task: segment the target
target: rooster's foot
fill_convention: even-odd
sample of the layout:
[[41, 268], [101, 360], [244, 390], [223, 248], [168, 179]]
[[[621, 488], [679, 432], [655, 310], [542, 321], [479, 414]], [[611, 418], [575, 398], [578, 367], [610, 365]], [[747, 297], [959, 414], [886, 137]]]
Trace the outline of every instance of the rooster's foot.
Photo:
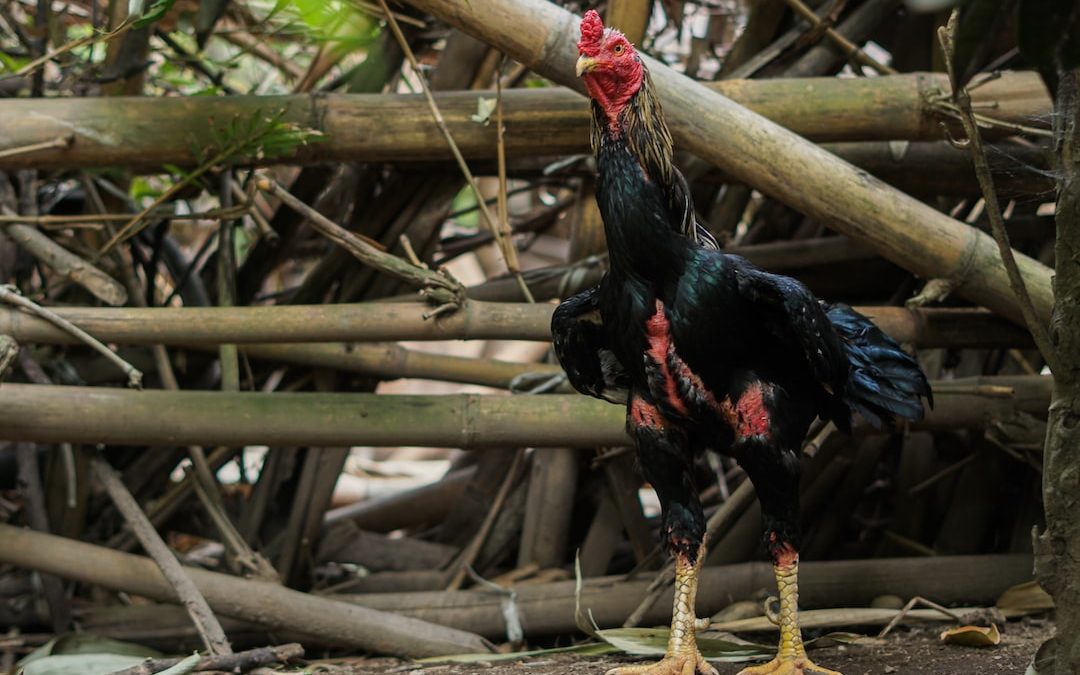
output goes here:
[[804, 655], [799, 656], [777, 657], [770, 662], [760, 665], [746, 668], [739, 672], [738, 675], [841, 675], [840, 673], [816, 665]]
[[617, 667], [607, 671], [604, 675], [717, 675], [717, 670], [705, 660], [696, 648], [691, 651], [689, 650], [665, 656], [661, 661], [653, 664]]

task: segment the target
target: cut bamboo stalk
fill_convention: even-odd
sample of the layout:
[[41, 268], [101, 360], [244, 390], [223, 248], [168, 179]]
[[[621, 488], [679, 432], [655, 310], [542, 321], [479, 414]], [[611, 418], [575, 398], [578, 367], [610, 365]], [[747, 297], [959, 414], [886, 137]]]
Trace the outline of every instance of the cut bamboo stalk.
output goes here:
[[394, 343], [375, 344], [361, 343], [331, 343], [327, 344], [252, 344], [243, 346], [240, 351], [251, 358], [313, 367], [328, 368], [387, 379], [409, 378], [426, 379], [508, 388], [515, 377], [528, 373], [539, 373], [554, 375], [563, 372], [559, 366], [552, 364], [516, 362], [466, 357], [426, 352], [407, 348]]
[[565, 559], [575, 491], [577, 487], [579, 456], [574, 450], [566, 448], [543, 448], [535, 451], [529, 481], [522, 533], [516, 566], [523, 567], [533, 562], [541, 568], [560, 567]]
[[[432, 319], [423, 318], [429, 307], [418, 302], [280, 306], [169, 308], [107, 308], [59, 307], [49, 308], [103, 342], [125, 344], [188, 344], [318, 342], [375, 342], [406, 340], [496, 339], [549, 341], [552, 304], [498, 303], [469, 300], [459, 311]], [[959, 309], [910, 309], [891, 307], [857, 307], [897, 341], [924, 347], [1008, 347], [1029, 345], [1030, 338], [1025, 331], [986, 311]], [[74, 338], [45, 321], [16, 310], [0, 307], [0, 331], [21, 343], [73, 344]]]
[[476, 472], [476, 467], [468, 467], [448, 474], [438, 481], [382, 498], [367, 500], [328, 511], [324, 517], [324, 527], [342, 521], [350, 520], [361, 529], [376, 532], [389, 532], [435, 521], [445, 515], [452, 504], [457, 501]]
[[[992, 603], [1004, 589], [1032, 578], [1030, 555], [989, 555], [818, 562], [803, 562], [800, 566], [800, 605], [807, 609], [868, 605], [873, 598], [885, 593], [906, 597], [920, 595], [948, 605], [960, 602]], [[420, 592], [334, 596], [349, 601], [441, 624], [461, 627], [494, 639], [506, 636], [501, 596], [466, 592]], [[515, 606], [527, 637], [575, 632], [575, 581], [516, 586]], [[699, 614], [708, 617], [734, 601], [751, 599], [762, 589], [773, 593], [775, 586], [771, 565], [763, 561], [702, 568], [697, 601]], [[645, 594], [651, 578], [640, 578], [628, 581], [622, 575], [584, 580], [580, 608], [589, 611], [600, 628], [620, 626]], [[642, 618], [642, 625], [662, 625], [670, 620], [672, 594], [669, 589]]]
[[[292, 156], [274, 157], [270, 162], [397, 161], [448, 159], [451, 155], [421, 95], [322, 94], [315, 96], [262, 96], [6, 99], [0, 102], [0, 128], [6, 129], [0, 151], [71, 134], [75, 141], [68, 147], [0, 157], [0, 170], [69, 168], [119, 165], [155, 170], [163, 164], [192, 165], [200, 161], [195, 153], [212, 144], [212, 127], [286, 110], [284, 120], [325, 133], [327, 141], [299, 147]], [[710, 83], [709, 87], [803, 136], [818, 141], [885, 140], [926, 140], [943, 138], [938, 116], [928, 105], [929, 94], [948, 88], [945, 75], [924, 73], [873, 78], [843, 79], [829, 78], [732, 80]], [[588, 152], [589, 109], [580, 96], [565, 88], [510, 89], [503, 93], [507, 153], [510, 158]], [[1011, 73], [972, 92], [975, 106], [993, 108], [992, 116], [1016, 124], [1036, 124], [1050, 117], [1051, 103], [1037, 73]], [[467, 159], [495, 158], [496, 128], [474, 123], [478, 98], [491, 92], [460, 91], [435, 93], [436, 101], [456, 142]], [[545, 30], [530, 31], [529, 55], [531, 61]], [[577, 41], [576, 24], [565, 24], [564, 43]], [[484, 16], [475, 5], [462, 15]], [[573, 74], [573, 63], [568, 61], [562, 79]], [[449, 7], [449, 2], [427, 4]]]
[[[888, 259], [924, 278], [950, 279], [958, 293], [1017, 322], [1023, 321], [993, 238], [894, 189], [795, 134], [644, 55], [652, 74], [678, 149], [694, 153], [734, 177], [849, 236], [864, 243]], [[580, 18], [546, 0], [409, 0], [411, 4], [496, 47], [538, 73], [581, 91], [584, 84], [573, 74]], [[1040, 320], [1048, 322], [1053, 302], [1050, 269], [1029, 257], [1017, 255], [1017, 262]]]
[[[487, 652], [489, 647], [480, 637], [472, 633], [295, 591], [273, 583], [248, 580], [188, 567], [187, 573], [215, 612], [255, 622], [267, 627], [317, 636], [321, 640], [376, 652], [416, 657], [466, 652]], [[167, 602], [175, 602], [175, 593], [151, 559], [107, 549], [103, 547], [0, 524], [0, 537], [5, 543], [0, 549], [1, 562]]]
[[[138, 391], [110, 388], [7, 384], [0, 388], [0, 439], [17, 441], [99, 443], [129, 445], [399, 446], [404, 445], [471, 448], [528, 447], [586, 447], [627, 445], [624, 407], [577, 395], [514, 396], [465, 394], [439, 395], [387, 395], [364, 393], [233, 393], [198, 391]], [[1040, 376], [1003, 376], [935, 383], [936, 408], [912, 429], [941, 429], [982, 428], [993, 421], [1012, 418], [1019, 412], [1045, 415], [1053, 380]]]

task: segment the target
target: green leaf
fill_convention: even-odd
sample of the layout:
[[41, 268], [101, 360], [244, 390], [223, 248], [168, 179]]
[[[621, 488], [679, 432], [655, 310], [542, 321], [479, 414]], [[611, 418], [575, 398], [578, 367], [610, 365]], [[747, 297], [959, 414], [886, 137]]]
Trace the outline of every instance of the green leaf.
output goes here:
[[133, 25], [135, 29], [141, 28], [149, 25], [161, 19], [172, 7], [176, 0], [155, 0], [155, 2], [147, 8], [139, 18], [134, 21]]
[[89, 633], [66, 633], [58, 636], [49, 641], [21, 660], [19, 665], [25, 665], [33, 661], [47, 656], [98, 653], [106, 653], [144, 658], [158, 658], [162, 654], [156, 650], [135, 643], [125, 642]]
[[105, 675], [137, 665], [143, 662], [145, 658], [118, 654], [79, 654], [75, 655], [67, 655], [47, 656], [36, 660], [24, 666], [19, 672], [23, 675]]
[[147, 659], [162, 656], [158, 651], [140, 645], [91, 634], [65, 634], [53, 639], [21, 660], [19, 672], [25, 675], [104, 675], [136, 665]]
[[11, 72], [17, 72], [28, 63], [30, 62], [30, 58], [21, 58], [13, 57], [2, 51], [0, 51], [0, 72], [8, 71]]

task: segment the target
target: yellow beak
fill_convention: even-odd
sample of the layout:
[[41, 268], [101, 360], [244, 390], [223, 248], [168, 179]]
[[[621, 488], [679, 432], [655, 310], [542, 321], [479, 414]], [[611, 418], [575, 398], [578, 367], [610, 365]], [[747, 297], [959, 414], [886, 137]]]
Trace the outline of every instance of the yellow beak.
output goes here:
[[576, 63], [576, 75], [579, 77], [597, 68], [599, 64], [595, 59], [585, 56], [580, 56]]

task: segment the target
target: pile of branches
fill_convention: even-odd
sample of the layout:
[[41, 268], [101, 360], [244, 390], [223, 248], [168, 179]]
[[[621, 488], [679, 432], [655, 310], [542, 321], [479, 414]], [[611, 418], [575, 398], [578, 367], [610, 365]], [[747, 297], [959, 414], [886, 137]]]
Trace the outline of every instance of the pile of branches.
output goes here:
[[[586, 101], [574, 91], [571, 41], [583, 3], [505, 2], [420, 0], [392, 11], [383, 3], [154, 3], [134, 14], [100, 12], [99, 3], [9, 2], [1, 9], [0, 154], [0, 419], [0, 623], [14, 630], [2, 647], [10, 657], [74, 628], [176, 652], [199, 647], [222, 659], [237, 647], [295, 640], [311, 650], [349, 649], [414, 657], [488, 651], [493, 643], [535, 643], [578, 633], [575, 606], [587, 607], [599, 626], [662, 624], [671, 598], [653, 509], [626, 443], [621, 409], [571, 393], [547, 346], [551, 302], [595, 284], [605, 269], [603, 227], [594, 202]], [[933, 382], [936, 409], [921, 423], [885, 434], [815, 426], [803, 457], [804, 606], [867, 605], [879, 595], [926, 596], [942, 603], [984, 603], [1031, 575], [1031, 526], [1041, 523], [1041, 451], [1051, 390], [1046, 349], [1022, 327], [1049, 318], [1055, 190], [1050, 94], [1021, 55], [997, 44], [976, 56], [965, 99], [953, 94], [960, 76], [941, 72], [935, 15], [911, 13], [897, 0], [659, 3], [611, 0], [602, 8], [644, 51], [678, 68], [653, 67], [701, 219], [729, 251], [804, 282], [820, 297], [856, 305], [917, 355]], [[706, 457], [697, 468], [711, 538], [699, 615], [758, 597], [770, 584], [759, 536], [760, 509], [744, 473], [730, 460]], [[401, 457], [400, 446], [424, 446], [449, 469], [438, 481], [362, 500], [332, 497], [355, 447], [377, 460]], [[1027, 293], [1020, 295], [996, 251], [1003, 237]], [[976, 127], [983, 137], [974, 164], [966, 134]]]

